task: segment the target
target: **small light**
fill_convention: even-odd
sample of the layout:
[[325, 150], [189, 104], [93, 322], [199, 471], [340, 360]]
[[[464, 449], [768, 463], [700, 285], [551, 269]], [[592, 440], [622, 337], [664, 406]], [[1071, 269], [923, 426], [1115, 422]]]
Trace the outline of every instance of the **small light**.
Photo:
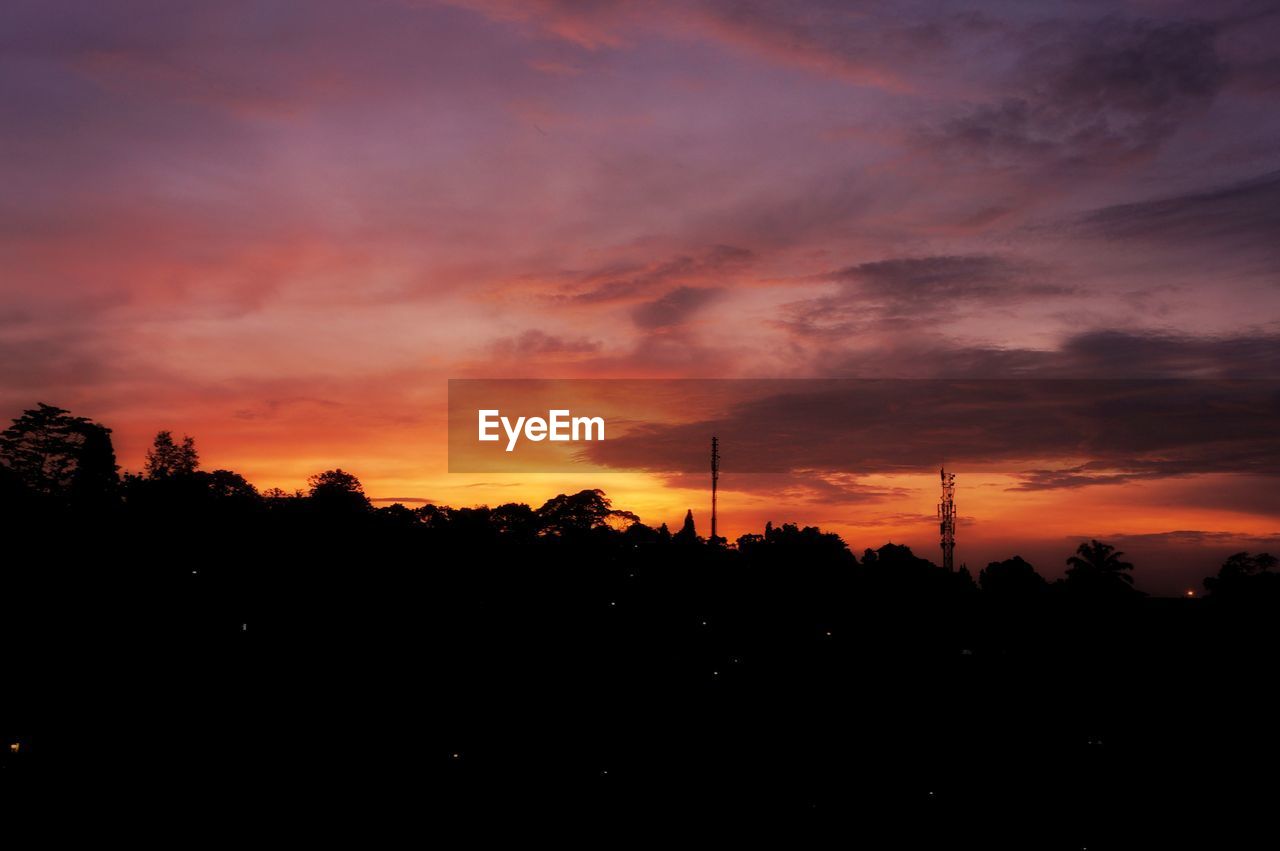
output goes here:
[[20, 742], [14, 742], [9, 745], [9, 749], [11, 753], [16, 753], [20, 752]]
[[1188, 589], [1185, 593], [1185, 597], [1192, 598], [1196, 596], [1196, 592], [1192, 589]]
[[461, 759], [460, 758], [460, 753], [451, 753], [451, 758], [455, 760]]

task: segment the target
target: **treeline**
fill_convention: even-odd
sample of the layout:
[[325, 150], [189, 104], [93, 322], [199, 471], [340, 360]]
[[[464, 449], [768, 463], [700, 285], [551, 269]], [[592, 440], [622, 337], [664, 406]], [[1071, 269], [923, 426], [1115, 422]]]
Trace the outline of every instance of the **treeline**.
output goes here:
[[[251, 534], [261, 538], [276, 533], [315, 540], [364, 537], [450, 552], [496, 547], [596, 553], [635, 550], [660, 560], [813, 569], [849, 569], [873, 590], [936, 597], [980, 593], [994, 600], [1026, 600], [1045, 596], [1121, 600], [1142, 596], [1133, 586], [1133, 566], [1112, 545], [1095, 540], [1083, 542], [1067, 560], [1066, 576], [1050, 583], [1019, 555], [986, 565], [974, 578], [966, 566], [951, 574], [902, 545], [888, 544], [856, 556], [838, 535], [808, 526], [767, 524], [763, 532], [741, 535], [735, 542], [699, 536], [691, 510], [678, 530], [644, 525], [634, 513], [615, 508], [601, 489], [555, 496], [537, 508], [521, 503], [459, 508], [429, 504], [413, 508], [399, 503], [375, 508], [355, 475], [338, 468], [311, 475], [306, 491], [259, 490], [238, 473], [226, 469], [202, 470], [194, 438], [160, 430], [148, 452], [143, 472], [120, 474], [108, 427], [43, 403], [17, 417], [0, 436], [0, 512], [14, 528], [58, 525], [151, 529], [154, 537]], [[1242, 552], [1231, 556], [1204, 584], [1210, 596], [1256, 600], [1280, 598], [1280, 574], [1275, 556]]]
[[1149, 599], [1132, 589], [1133, 566], [1105, 542], [1085, 541], [1055, 583], [1017, 556], [970, 572], [948, 571], [894, 543], [855, 553], [836, 534], [785, 523], [727, 542], [700, 537], [691, 512], [677, 529], [647, 526], [596, 489], [558, 495], [540, 505], [374, 507], [356, 476], [338, 468], [317, 473], [300, 492], [260, 491], [233, 470], [204, 470], [194, 439], [158, 433], [140, 473], [121, 475], [105, 426], [41, 405], [0, 434], [1, 644], [6, 648], [6, 723], [21, 734], [22, 758], [60, 780], [92, 766], [148, 773], [184, 790], [217, 777], [256, 778], [271, 789], [320, 787], [392, 800], [405, 791], [406, 766], [442, 797], [444, 812], [584, 811], [618, 815], [617, 825], [661, 812], [738, 815], [770, 811], [847, 826], [884, 812], [897, 824], [927, 823], [949, 838], [975, 815], [1021, 813], [1036, 828], [1015, 847], [1059, 847], [1034, 838], [1077, 823], [1088, 847], [1118, 811], [1150, 812], [1176, 798], [1217, 813], [1239, 803], [1232, 753], [1265, 760], [1280, 752], [1280, 733], [1251, 709], [1265, 704], [1275, 663], [1275, 560], [1267, 555], [1234, 555], [1208, 585], [1204, 602]]

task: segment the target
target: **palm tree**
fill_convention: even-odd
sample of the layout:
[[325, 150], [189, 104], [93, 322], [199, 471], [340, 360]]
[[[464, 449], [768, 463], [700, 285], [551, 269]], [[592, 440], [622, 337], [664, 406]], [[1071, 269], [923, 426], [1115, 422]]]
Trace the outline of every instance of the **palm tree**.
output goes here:
[[1133, 586], [1133, 577], [1127, 571], [1134, 569], [1132, 564], [1122, 560], [1123, 553], [1116, 550], [1114, 546], [1094, 539], [1086, 543], [1081, 543], [1077, 549], [1076, 554], [1066, 560], [1069, 567], [1066, 573], [1070, 581], [1081, 583], [1108, 585], [1118, 583], [1128, 586]]

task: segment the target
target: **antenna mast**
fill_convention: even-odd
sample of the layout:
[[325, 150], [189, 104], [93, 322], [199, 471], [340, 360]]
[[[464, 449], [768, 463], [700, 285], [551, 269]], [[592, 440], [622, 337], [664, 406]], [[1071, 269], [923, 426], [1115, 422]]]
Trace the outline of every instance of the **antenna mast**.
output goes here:
[[713, 540], [717, 537], [717, 494], [720, 456], [718, 450], [718, 439], [715, 435], [711, 437], [711, 471], [712, 491], [711, 514], [711, 536]]
[[955, 528], [956, 508], [954, 499], [955, 487], [955, 474], [946, 472], [944, 467], [940, 472], [942, 495], [938, 508], [943, 566], [946, 570], [950, 571], [954, 570], [953, 554], [955, 543]]

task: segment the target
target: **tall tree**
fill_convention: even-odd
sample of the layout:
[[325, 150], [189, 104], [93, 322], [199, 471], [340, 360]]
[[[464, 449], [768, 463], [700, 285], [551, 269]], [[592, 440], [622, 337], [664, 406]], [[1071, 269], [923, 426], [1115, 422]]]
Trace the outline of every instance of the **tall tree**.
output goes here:
[[108, 428], [55, 406], [39, 403], [37, 408], [25, 411], [0, 436], [0, 462], [29, 492], [73, 503], [84, 503], [112, 496], [118, 483], [118, 470]]
[[309, 477], [311, 505], [325, 513], [357, 514], [371, 511], [371, 504], [365, 494], [362, 484], [355, 475], [338, 468], [320, 473]]
[[1215, 577], [1209, 577], [1204, 580], [1204, 586], [1215, 597], [1242, 599], [1251, 599], [1255, 601], [1273, 601], [1280, 596], [1280, 574], [1273, 570], [1278, 562], [1276, 557], [1268, 553], [1251, 554], [1247, 552], [1239, 552], [1228, 557]]
[[1075, 554], [1066, 560], [1068, 567], [1066, 574], [1067, 585], [1081, 590], [1102, 591], [1132, 590], [1133, 580], [1131, 572], [1134, 566], [1122, 558], [1124, 553], [1117, 551], [1114, 546], [1094, 539], [1079, 545]]
[[70, 495], [72, 502], [79, 506], [89, 507], [101, 505], [119, 497], [119, 470], [110, 435], [111, 429], [83, 419], [78, 426], [84, 438], [80, 447], [79, 460], [72, 478]]
[[561, 494], [547, 501], [535, 512], [545, 534], [561, 535], [588, 531], [609, 525], [611, 521], [637, 521], [638, 517], [630, 512], [615, 510], [602, 489], [590, 489], [569, 495]]
[[166, 429], [157, 433], [152, 446], [147, 452], [146, 463], [146, 476], [150, 479], [161, 479], [194, 473], [199, 468], [199, 457], [192, 437], [185, 436], [180, 444], [175, 441], [171, 432]]
[[691, 509], [688, 509], [682, 527], [673, 537], [674, 543], [689, 544], [693, 544], [698, 542], [698, 538], [695, 524]]
[[1004, 561], [990, 563], [980, 571], [978, 583], [982, 591], [995, 597], [1012, 599], [1032, 596], [1047, 589], [1047, 583], [1034, 569], [1032, 565], [1016, 555]]

